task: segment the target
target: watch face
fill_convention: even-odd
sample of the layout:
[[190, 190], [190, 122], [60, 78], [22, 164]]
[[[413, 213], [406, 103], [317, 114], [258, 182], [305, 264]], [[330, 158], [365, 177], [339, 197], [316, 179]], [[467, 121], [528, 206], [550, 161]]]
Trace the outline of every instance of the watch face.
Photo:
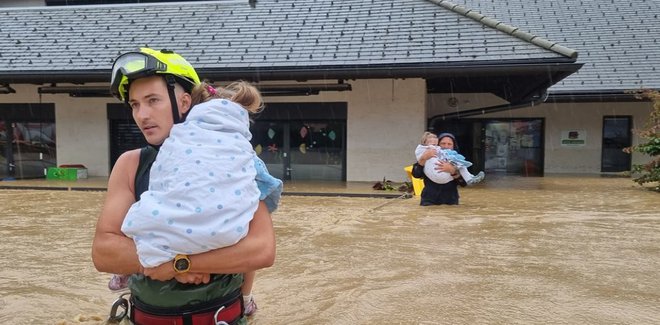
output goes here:
[[182, 258], [182, 259], [177, 260], [175, 263], [175, 269], [181, 271], [187, 270], [189, 266], [189, 263], [187, 259]]

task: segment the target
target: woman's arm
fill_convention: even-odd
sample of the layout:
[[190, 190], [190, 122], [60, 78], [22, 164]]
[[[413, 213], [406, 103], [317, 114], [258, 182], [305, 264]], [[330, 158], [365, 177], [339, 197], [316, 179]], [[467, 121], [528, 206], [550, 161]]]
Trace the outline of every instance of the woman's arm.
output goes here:
[[439, 161], [436, 163], [435, 170], [449, 173], [456, 178], [461, 176], [456, 172], [458, 172], [457, 168], [452, 164], [446, 161]]
[[422, 166], [424, 166], [427, 160], [428, 160], [436, 155], [436, 150], [432, 148], [429, 148], [422, 154], [418, 160], [418, 164]]

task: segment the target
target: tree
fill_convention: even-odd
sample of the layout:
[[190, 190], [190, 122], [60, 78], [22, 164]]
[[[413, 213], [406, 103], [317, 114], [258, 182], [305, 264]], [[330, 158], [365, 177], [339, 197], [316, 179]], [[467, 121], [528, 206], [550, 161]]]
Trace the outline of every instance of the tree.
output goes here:
[[633, 165], [632, 173], [638, 176], [632, 180], [641, 185], [654, 182], [658, 183], [650, 189], [660, 192], [660, 92], [656, 90], [642, 90], [636, 94], [636, 98], [650, 100], [653, 104], [653, 108], [646, 124], [644, 128], [636, 131], [640, 139], [649, 141], [624, 149], [628, 153], [635, 151], [651, 156], [652, 160], [645, 164], [637, 164]]

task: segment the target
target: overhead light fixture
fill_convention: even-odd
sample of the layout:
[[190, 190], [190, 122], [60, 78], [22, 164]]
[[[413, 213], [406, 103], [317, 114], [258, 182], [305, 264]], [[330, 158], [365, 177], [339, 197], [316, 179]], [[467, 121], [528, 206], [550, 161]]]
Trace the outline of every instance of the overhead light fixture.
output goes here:
[[348, 91], [352, 90], [351, 85], [340, 82], [336, 84], [274, 84], [270, 85], [266, 84], [254, 84], [263, 96], [302, 96], [317, 95], [322, 91]]
[[0, 94], [5, 94], [16, 93], [16, 91], [11, 87], [7, 84], [3, 84], [5, 85], [0, 85]]
[[38, 94], [68, 94], [72, 97], [111, 97], [109, 87], [105, 86], [59, 86], [54, 85], [50, 86], [43, 86], [38, 88]]
[[325, 83], [307, 84], [303, 83], [297, 84], [261, 84], [255, 83], [254, 85], [264, 97], [283, 96], [304, 96], [317, 95], [322, 91], [348, 91], [352, 90], [351, 85], [343, 83], [343, 81], [339, 81], [337, 84], [331, 83], [327, 84]]

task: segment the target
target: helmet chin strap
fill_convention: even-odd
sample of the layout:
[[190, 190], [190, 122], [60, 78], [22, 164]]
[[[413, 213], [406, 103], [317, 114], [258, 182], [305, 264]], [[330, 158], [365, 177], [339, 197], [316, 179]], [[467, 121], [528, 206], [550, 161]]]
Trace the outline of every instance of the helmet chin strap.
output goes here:
[[176, 124], [183, 122], [185, 118], [182, 118], [179, 112], [175, 94], [175, 86], [176, 82], [175, 78], [171, 75], [165, 75], [164, 77], [165, 79], [171, 104], [173, 123]]

